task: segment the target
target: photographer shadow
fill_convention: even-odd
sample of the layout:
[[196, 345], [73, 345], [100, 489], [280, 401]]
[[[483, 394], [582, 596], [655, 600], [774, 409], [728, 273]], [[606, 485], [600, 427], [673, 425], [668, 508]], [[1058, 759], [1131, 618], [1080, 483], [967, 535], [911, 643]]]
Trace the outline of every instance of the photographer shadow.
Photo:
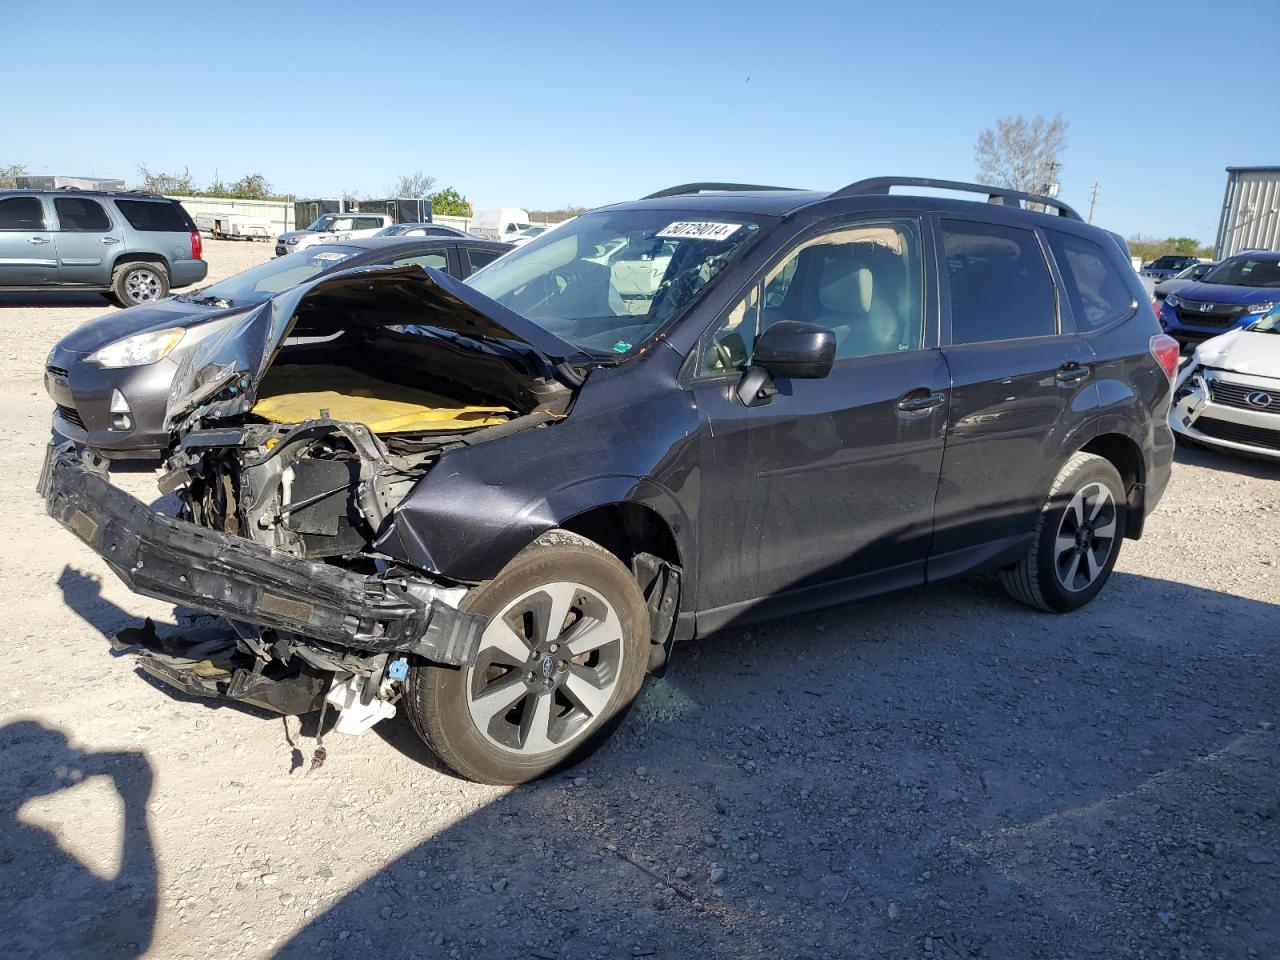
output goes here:
[[[157, 880], [155, 852], [147, 820], [146, 806], [153, 783], [152, 768], [142, 752], [85, 752], [71, 745], [61, 731], [31, 719], [0, 726], [0, 877], [7, 896], [0, 898], [0, 925], [6, 932], [6, 957], [76, 959], [80, 958], [138, 958], [151, 945], [157, 908]], [[115, 876], [102, 878], [65, 846], [65, 841], [54, 832], [28, 822], [22, 811], [28, 803], [74, 788], [96, 777], [109, 778], [123, 806], [122, 842]]]

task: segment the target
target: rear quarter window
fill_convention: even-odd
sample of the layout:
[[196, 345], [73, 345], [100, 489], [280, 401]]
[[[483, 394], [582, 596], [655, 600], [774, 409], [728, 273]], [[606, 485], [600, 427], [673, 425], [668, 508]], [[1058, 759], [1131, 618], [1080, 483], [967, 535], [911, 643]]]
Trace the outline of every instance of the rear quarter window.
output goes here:
[[176, 202], [166, 201], [123, 199], [116, 198], [115, 203], [125, 220], [136, 230], [150, 232], [165, 232], [184, 233], [194, 231], [194, 225], [184, 210]]
[[1046, 234], [1065, 286], [1065, 291], [1079, 329], [1097, 329], [1126, 318], [1133, 314], [1136, 304], [1126, 283], [1103, 247], [1092, 241], [1050, 229]]

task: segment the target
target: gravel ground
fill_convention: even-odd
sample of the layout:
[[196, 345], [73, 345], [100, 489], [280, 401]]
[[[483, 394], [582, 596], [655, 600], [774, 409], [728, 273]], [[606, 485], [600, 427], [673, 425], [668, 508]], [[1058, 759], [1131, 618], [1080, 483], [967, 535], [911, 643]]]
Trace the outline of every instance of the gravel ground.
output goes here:
[[[0, 542], [14, 671], [0, 686], [0, 920], [6, 957], [664, 957], [1280, 957], [1280, 669], [1278, 466], [1196, 450], [1180, 453], [1171, 488], [1140, 543], [1127, 543], [1109, 587], [1085, 612], [1060, 618], [1023, 610], [985, 578], [900, 594], [740, 630], [678, 648], [668, 677], [650, 682], [617, 736], [580, 769], [519, 790], [466, 784], [433, 762], [398, 718], [357, 739], [329, 737], [327, 764], [307, 773], [315, 725], [182, 698], [150, 682], [110, 652], [105, 638], [143, 615], [172, 617], [169, 607], [131, 595], [90, 552], [46, 517], [33, 489], [50, 413], [40, 380], [45, 351], [65, 330], [107, 309], [96, 295], [45, 297], [0, 296], [2, 486], [9, 531]], [[207, 244], [216, 277], [269, 257], [265, 244]], [[150, 475], [123, 474], [120, 483], [155, 499]]]

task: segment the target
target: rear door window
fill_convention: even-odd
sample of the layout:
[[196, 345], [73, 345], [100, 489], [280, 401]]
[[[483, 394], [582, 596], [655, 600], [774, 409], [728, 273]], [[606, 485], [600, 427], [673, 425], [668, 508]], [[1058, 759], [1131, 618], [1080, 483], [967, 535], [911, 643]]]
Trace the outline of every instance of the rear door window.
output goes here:
[[396, 259], [392, 262], [394, 266], [418, 265], [448, 272], [448, 260], [447, 251], [442, 249], [421, 252], [413, 255]]
[[379, 229], [384, 226], [383, 222], [380, 218], [368, 217], [361, 217], [355, 219], [355, 229]]
[[25, 196], [23, 197], [13, 197], [0, 200], [0, 230], [30, 230], [43, 231], [45, 227], [43, 205], [38, 197]]
[[469, 249], [466, 251], [471, 273], [479, 270], [494, 260], [500, 255], [499, 251], [476, 249]]
[[55, 210], [57, 214], [60, 230], [72, 232], [105, 232], [111, 229], [111, 221], [100, 203], [89, 198], [81, 197], [57, 197], [54, 201]]
[[184, 210], [176, 202], [116, 198], [115, 203], [120, 212], [135, 230], [149, 232], [162, 232], [185, 233], [193, 230], [194, 226]]
[[951, 303], [951, 342], [957, 345], [1055, 335], [1058, 331], [1055, 289], [1035, 231], [982, 222], [942, 219], [941, 224]]
[[1092, 241], [1054, 230], [1047, 230], [1046, 235], [1065, 286], [1065, 290], [1079, 329], [1096, 329], [1130, 316], [1137, 307], [1132, 294], [1103, 248]]

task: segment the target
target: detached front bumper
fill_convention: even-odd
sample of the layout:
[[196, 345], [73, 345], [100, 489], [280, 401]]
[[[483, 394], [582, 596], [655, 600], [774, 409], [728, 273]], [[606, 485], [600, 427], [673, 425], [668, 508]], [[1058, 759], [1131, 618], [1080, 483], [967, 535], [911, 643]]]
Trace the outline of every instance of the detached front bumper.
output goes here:
[[162, 515], [108, 482], [105, 475], [87, 467], [72, 444], [49, 445], [38, 487], [49, 514], [103, 557], [110, 567], [134, 592], [261, 627], [323, 642], [363, 654], [408, 653], [444, 665], [473, 665], [486, 618], [462, 611], [432, 595], [428, 581], [356, 574], [333, 566], [298, 558], [240, 538]]

